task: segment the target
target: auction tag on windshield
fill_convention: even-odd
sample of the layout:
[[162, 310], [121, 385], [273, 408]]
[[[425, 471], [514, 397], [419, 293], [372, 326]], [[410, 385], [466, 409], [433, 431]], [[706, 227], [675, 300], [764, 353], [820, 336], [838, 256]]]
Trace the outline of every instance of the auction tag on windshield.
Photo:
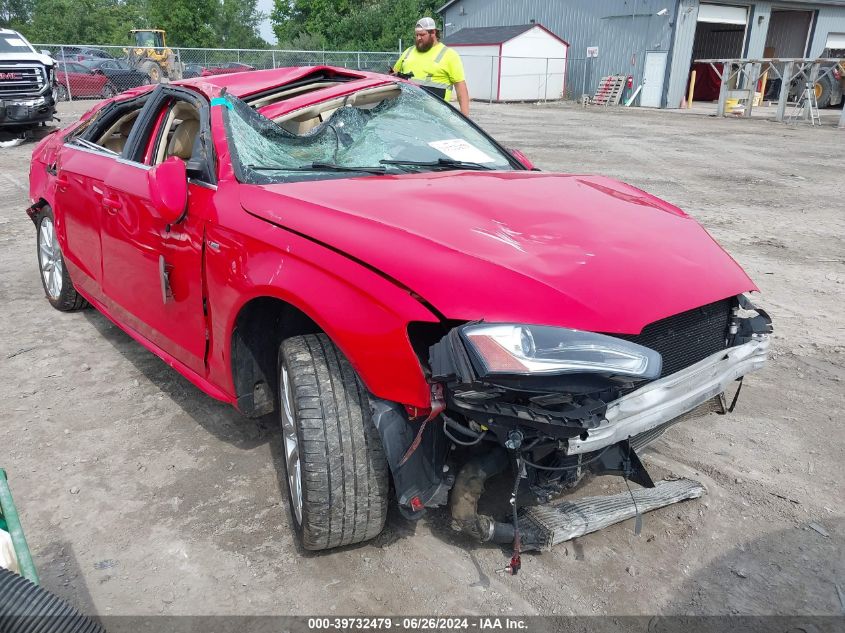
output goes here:
[[459, 161], [481, 163], [491, 163], [495, 160], [479, 149], [463, 139], [449, 139], [439, 141], [429, 142], [428, 145], [444, 154], [451, 159]]
[[6, 43], [11, 46], [22, 47], [27, 47], [26, 43], [22, 40], [18, 38], [6, 38]]

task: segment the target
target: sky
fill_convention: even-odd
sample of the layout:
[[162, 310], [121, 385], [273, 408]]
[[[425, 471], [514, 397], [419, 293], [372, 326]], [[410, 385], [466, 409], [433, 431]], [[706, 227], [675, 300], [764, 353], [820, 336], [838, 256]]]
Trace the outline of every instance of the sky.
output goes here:
[[272, 0], [258, 0], [257, 6], [258, 10], [268, 15], [268, 18], [261, 23], [259, 31], [261, 36], [267, 41], [272, 44], [275, 44], [277, 40], [272, 30], [269, 15], [273, 11], [274, 1]]

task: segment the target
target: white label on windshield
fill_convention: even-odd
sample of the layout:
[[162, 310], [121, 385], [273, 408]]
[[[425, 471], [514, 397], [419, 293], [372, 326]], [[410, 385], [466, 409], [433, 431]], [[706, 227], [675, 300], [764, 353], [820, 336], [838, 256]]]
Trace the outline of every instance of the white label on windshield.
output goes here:
[[25, 42], [18, 38], [6, 38], [6, 43], [11, 46], [24, 47], [28, 48]]
[[467, 162], [484, 163], [491, 163], [495, 160], [479, 149], [463, 139], [450, 139], [438, 141], [428, 142], [429, 146], [439, 151], [454, 160]]

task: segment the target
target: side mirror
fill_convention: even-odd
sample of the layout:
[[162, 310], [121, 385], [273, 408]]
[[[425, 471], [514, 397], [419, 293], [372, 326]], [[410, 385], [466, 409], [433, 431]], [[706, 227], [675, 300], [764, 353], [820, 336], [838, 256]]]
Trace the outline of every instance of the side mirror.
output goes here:
[[517, 149], [510, 149], [509, 147], [508, 151], [519, 163], [529, 170], [537, 170], [533, 163], [524, 153]]
[[53, 57], [51, 51], [45, 49], [41, 49], [40, 52], [41, 54], [49, 57]]
[[173, 156], [148, 170], [148, 181], [151, 198], [157, 216], [167, 224], [173, 224], [183, 216], [187, 205], [188, 187], [185, 163], [177, 157]]

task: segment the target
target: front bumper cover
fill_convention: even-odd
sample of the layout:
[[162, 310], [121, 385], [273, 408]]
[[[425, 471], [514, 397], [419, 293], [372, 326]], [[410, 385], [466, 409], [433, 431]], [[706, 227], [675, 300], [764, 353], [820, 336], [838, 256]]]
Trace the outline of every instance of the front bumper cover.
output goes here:
[[0, 100], [0, 126], [29, 126], [44, 122], [49, 122], [53, 120], [55, 112], [55, 102], [51, 91], [46, 94], [37, 96], [8, 98]]
[[654, 381], [608, 404], [604, 418], [598, 426], [587, 430], [579, 436], [567, 439], [566, 454], [572, 455], [592, 452], [631, 438], [675, 419], [723, 393], [732, 382], [750, 372], [761, 368], [766, 362], [770, 341], [767, 335], [756, 335], [753, 339], [741, 345], [722, 350], [685, 369], [659, 380]]

